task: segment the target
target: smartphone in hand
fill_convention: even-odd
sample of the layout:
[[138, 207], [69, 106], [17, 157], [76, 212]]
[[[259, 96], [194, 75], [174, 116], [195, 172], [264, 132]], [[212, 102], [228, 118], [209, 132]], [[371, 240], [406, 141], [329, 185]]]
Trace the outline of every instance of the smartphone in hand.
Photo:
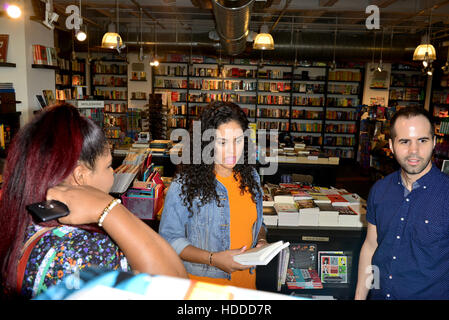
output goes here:
[[55, 200], [49, 200], [41, 202], [32, 204], [25, 206], [29, 212], [37, 219], [41, 222], [44, 222], [60, 218], [68, 215], [70, 212], [67, 206], [63, 203], [59, 201]]

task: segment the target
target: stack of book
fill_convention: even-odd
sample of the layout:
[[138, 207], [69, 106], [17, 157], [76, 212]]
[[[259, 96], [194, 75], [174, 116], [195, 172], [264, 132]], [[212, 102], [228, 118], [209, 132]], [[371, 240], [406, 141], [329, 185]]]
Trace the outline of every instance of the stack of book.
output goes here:
[[365, 200], [355, 193], [351, 193], [343, 189], [327, 188], [302, 184], [290, 183], [292, 184], [265, 184], [263, 189], [264, 193], [263, 202], [264, 209], [263, 214], [264, 221], [266, 225], [275, 226], [311, 226], [342, 227], [360, 227], [366, 225], [365, 208]]

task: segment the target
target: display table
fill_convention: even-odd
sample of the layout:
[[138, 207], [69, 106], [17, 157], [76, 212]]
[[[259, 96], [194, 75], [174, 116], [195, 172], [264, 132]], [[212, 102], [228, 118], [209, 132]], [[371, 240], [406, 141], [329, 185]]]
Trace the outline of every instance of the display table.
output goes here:
[[263, 169], [270, 166], [270, 163], [274, 161], [274, 159], [266, 158], [267, 164], [264, 165], [258, 164], [261, 179], [263, 183], [268, 182], [277, 184], [281, 182], [281, 176], [294, 173], [298, 174], [313, 175], [313, 184], [314, 184], [326, 187], [335, 186], [336, 180], [336, 173], [339, 163], [339, 158], [325, 158], [301, 156], [291, 157], [293, 156], [277, 156], [277, 163], [278, 167], [276, 173], [272, 175], [265, 175]]
[[[281, 240], [288, 241], [292, 244], [294, 243], [317, 244], [317, 251], [345, 251], [348, 255], [348, 283], [323, 283], [323, 289], [290, 289], [284, 284], [281, 288], [280, 292], [288, 295], [293, 293], [301, 295], [317, 295], [332, 296], [338, 299], [348, 300], [354, 298], [357, 280], [358, 264], [359, 256], [361, 248], [366, 236], [366, 227], [359, 228], [353, 227], [304, 227], [268, 227], [267, 239], [269, 243]], [[257, 266], [256, 289], [268, 291], [277, 292], [278, 256], [265, 266]]]

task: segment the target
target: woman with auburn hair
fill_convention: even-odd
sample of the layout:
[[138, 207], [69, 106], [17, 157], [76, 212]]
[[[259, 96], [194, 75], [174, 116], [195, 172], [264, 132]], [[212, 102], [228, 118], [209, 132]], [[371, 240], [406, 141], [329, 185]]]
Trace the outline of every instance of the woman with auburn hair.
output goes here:
[[[254, 266], [241, 265], [233, 260], [233, 256], [253, 247], [266, 244], [266, 230], [262, 220], [262, 193], [259, 176], [249, 160], [249, 138], [245, 132], [248, 128], [248, 120], [242, 109], [234, 103], [217, 101], [209, 104], [203, 111], [200, 117], [201, 131], [201, 148], [194, 146], [193, 131], [191, 135], [190, 152], [190, 163], [182, 164], [166, 195], [159, 232], [173, 247], [182, 259], [191, 279], [241, 287], [256, 289]], [[201, 159], [200, 163], [196, 161], [199, 154], [204, 156], [204, 150], [212, 150], [211, 159]], [[210, 141], [202, 141], [212, 131], [213, 133], [213, 148], [209, 147]]]
[[[109, 146], [102, 130], [90, 120], [80, 115], [76, 108], [68, 104], [60, 104], [45, 109], [19, 131], [9, 149], [0, 204], [0, 257], [3, 292], [8, 298], [18, 294], [23, 297], [33, 297], [61, 280], [65, 276], [79, 271], [86, 267], [93, 266], [108, 269], [118, 269], [183, 277], [187, 276], [181, 261], [167, 242], [108, 194], [114, 179]], [[26, 209], [26, 205], [51, 199], [58, 200], [68, 205], [71, 214], [56, 221], [37, 223]], [[34, 246], [26, 245], [28, 240], [33, 239], [38, 234], [42, 235]], [[30, 249], [28, 260], [23, 262], [23, 249]]]

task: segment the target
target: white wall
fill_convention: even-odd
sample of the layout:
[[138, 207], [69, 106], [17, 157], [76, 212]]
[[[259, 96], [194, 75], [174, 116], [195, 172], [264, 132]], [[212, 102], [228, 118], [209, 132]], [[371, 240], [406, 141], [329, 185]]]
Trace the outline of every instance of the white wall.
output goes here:
[[389, 89], [391, 73], [391, 63], [383, 63], [383, 68], [388, 72], [387, 81], [386, 79], [387, 89], [371, 89], [370, 87], [373, 76], [374, 71], [371, 71], [371, 67], [377, 68], [378, 63], [374, 63], [374, 65], [371, 63], [367, 63], [365, 67], [365, 75], [364, 84], [363, 99], [362, 104], [370, 105], [370, 98], [383, 97], [385, 102], [385, 106], [388, 106], [389, 93]]
[[42, 93], [42, 89], [55, 91], [55, 71], [47, 69], [34, 69], [30, 67], [33, 62], [32, 44], [40, 44], [45, 46], [54, 47], [54, 39], [53, 30], [48, 29], [39, 22], [30, 20], [29, 17], [34, 15], [30, 0], [26, 0], [22, 18], [15, 20], [11, 19], [4, 16], [0, 18], [0, 33], [9, 35], [8, 58], [8, 62], [16, 63], [16, 68], [0, 68], [0, 82], [12, 82], [16, 93], [16, 99], [22, 102], [16, 106], [17, 111], [22, 112], [21, 121], [21, 126], [29, 121], [33, 115], [33, 110], [38, 110], [39, 106], [35, 96]]
[[[143, 108], [148, 102], [148, 96], [151, 92], [152, 88], [151, 85], [151, 68], [149, 64], [150, 62], [148, 57], [144, 58], [144, 61], [139, 61], [137, 53], [129, 53], [127, 56], [129, 62], [128, 69], [128, 108]], [[144, 70], [146, 73], [146, 77], [147, 81], [130, 81], [132, 72], [132, 63], [144, 63]], [[131, 100], [132, 92], [146, 92], [146, 101], [141, 101]]]
[[9, 40], [7, 58], [8, 62], [16, 64], [16, 68], [0, 67], [0, 82], [12, 82], [16, 93], [16, 100], [23, 102], [16, 105], [16, 110], [22, 113], [22, 122], [24, 118], [24, 114], [27, 114], [28, 98], [28, 92], [26, 75], [27, 71], [27, 62], [26, 55], [22, 53], [26, 52], [25, 29], [25, 23], [23, 19], [15, 20], [6, 18], [6, 16], [0, 17], [0, 34], [9, 34]]

